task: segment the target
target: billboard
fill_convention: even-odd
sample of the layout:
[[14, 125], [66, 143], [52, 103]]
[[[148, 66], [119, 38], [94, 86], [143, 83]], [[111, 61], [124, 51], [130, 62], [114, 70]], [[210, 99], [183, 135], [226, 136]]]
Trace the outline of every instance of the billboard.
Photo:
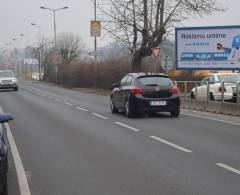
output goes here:
[[176, 28], [175, 32], [176, 50], [176, 69], [197, 70], [240, 70], [240, 26], [213, 26], [211, 27], [190, 27]]

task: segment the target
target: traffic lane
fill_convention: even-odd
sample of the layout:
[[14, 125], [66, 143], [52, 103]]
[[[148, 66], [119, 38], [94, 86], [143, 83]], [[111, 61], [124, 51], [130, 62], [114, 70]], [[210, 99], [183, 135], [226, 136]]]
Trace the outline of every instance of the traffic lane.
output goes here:
[[[8, 138], [7, 140], [6, 133], [7, 133], [4, 129], [4, 139], [6, 142], [8, 149], [8, 172], [7, 176], [8, 180], [8, 195], [20, 195], [20, 192], [18, 183], [18, 179], [15, 166], [14, 163], [14, 162], [11, 149], [9, 145]], [[1, 96], [1, 92], [0, 94]]]
[[[21, 130], [21, 134], [16, 136], [17, 142], [25, 143], [28, 139], [26, 146], [19, 146], [24, 148], [23, 157], [23, 162], [26, 167], [33, 167], [28, 171], [30, 174], [30, 186], [33, 194], [97, 194], [188, 194], [193, 194], [198, 191], [201, 194], [223, 194], [236, 192], [236, 188], [235, 183], [228, 185], [232, 189], [221, 188], [222, 182], [215, 185], [208, 185], [202, 177], [208, 177], [212, 180], [217, 181], [216, 177], [204, 171], [207, 166], [199, 167], [199, 160], [165, 146], [160, 146], [155, 142], [132, 131], [128, 131], [104, 120], [93, 116], [94, 120], [89, 123], [89, 116], [85, 113], [79, 114], [79, 111], [74, 110], [70, 107], [57, 105], [51, 101], [40, 98], [30, 94], [24, 93], [24, 95], [10, 97], [6, 97], [5, 101], [11, 101], [10, 110], [19, 116], [14, 124]], [[29, 121], [35, 121], [35, 124], [29, 124]], [[41, 123], [40, 130], [36, 123]], [[55, 179], [59, 177], [61, 181]]]
[[74, 104], [78, 104], [87, 109], [96, 112], [101, 115], [131, 126], [138, 129], [141, 128], [145, 130], [149, 134], [156, 136], [162, 137], [168, 140], [171, 140], [187, 147], [193, 147], [195, 151], [198, 151], [204, 155], [217, 158], [212, 160], [222, 159], [229, 161], [235, 166], [239, 167], [239, 161], [240, 163], [238, 152], [240, 145], [239, 141], [240, 135], [239, 126], [232, 125], [206, 119], [200, 119], [195, 117], [182, 115], [178, 118], [172, 118], [167, 115], [162, 114], [153, 116], [141, 117], [133, 119], [127, 119], [124, 115], [120, 114], [114, 115], [109, 112], [109, 97], [79, 93], [64, 89], [59, 89], [53, 86], [45, 86], [41, 84], [31, 84], [34, 89], [39, 90], [35, 87], [39, 85], [42, 89], [41, 93], [53, 93], [52, 95], [58, 96], [61, 92], [60, 98], [67, 99], [68, 102], [73, 102]]

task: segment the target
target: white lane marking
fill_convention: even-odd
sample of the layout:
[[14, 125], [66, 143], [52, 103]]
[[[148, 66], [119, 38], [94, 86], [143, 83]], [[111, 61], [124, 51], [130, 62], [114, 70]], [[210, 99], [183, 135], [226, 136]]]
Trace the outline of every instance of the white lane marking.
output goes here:
[[73, 106], [74, 105], [68, 102], [65, 102], [63, 103], [69, 106]]
[[103, 116], [93, 112], [92, 114], [95, 116], [96, 116], [105, 120], [109, 119], [108, 118], [108, 117]]
[[[19, 153], [10, 128], [8, 124], [9, 123], [5, 123], [5, 127], [7, 132], [7, 136], [11, 150], [15, 166], [17, 174], [19, 186], [20, 191], [21, 195], [31, 195], [31, 193], [27, 179], [26, 175], [22, 162], [21, 158]], [[0, 112], [3, 113], [1, 106], [0, 107]]]
[[46, 97], [46, 95], [44, 94], [42, 94], [42, 97]]
[[50, 96], [47, 97], [50, 99], [54, 99], [54, 97]]
[[55, 98], [56, 101], [61, 102], [62, 102], [62, 100], [57, 98]]
[[141, 131], [138, 129], [125, 124], [118, 122], [113, 122], [116, 124], [123, 127], [127, 128], [136, 132]]
[[223, 120], [219, 119], [217, 119], [206, 117], [194, 115], [193, 114], [183, 113], [181, 112], [182, 115], [190, 116], [203, 119], [206, 119], [219, 122], [225, 123], [233, 125], [240, 126], [240, 123], [237, 123]]
[[238, 170], [225, 164], [221, 163], [216, 163], [216, 165], [227, 170], [235, 173], [240, 175], [240, 170]]
[[189, 153], [194, 153], [192, 151], [187, 149], [175, 144], [160, 138], [155, 136], [150, 136], [150, 138], [151, 138], [158, 141], [168, 145], [184, 152]]
[[77, 106], [76, 109], [83, 111], [88, 112], [88, 110]]

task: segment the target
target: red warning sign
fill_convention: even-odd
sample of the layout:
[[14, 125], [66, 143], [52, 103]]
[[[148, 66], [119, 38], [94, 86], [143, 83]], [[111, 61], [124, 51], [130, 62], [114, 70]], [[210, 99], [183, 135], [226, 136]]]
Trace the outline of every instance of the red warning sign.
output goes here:
[[160, 47], [155, 47], [157, 48], [153, 48], [151, 49], [154, 56], [156, 57], [160, 55]]

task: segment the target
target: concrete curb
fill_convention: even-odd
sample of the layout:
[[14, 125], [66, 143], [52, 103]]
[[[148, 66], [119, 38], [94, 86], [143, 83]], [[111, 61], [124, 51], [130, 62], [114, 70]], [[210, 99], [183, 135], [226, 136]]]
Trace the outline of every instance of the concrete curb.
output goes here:
[[181, 100], [181, 104], [182, 108], [191, 109], [193, 110], [204, 111], [215, 113], [230, 115], [235, 116], [240, 116], [240, 104], [238, 107], [236, 103], [221, 102], [215, 101], [208, 102], [201, 100], [182, 99]]

